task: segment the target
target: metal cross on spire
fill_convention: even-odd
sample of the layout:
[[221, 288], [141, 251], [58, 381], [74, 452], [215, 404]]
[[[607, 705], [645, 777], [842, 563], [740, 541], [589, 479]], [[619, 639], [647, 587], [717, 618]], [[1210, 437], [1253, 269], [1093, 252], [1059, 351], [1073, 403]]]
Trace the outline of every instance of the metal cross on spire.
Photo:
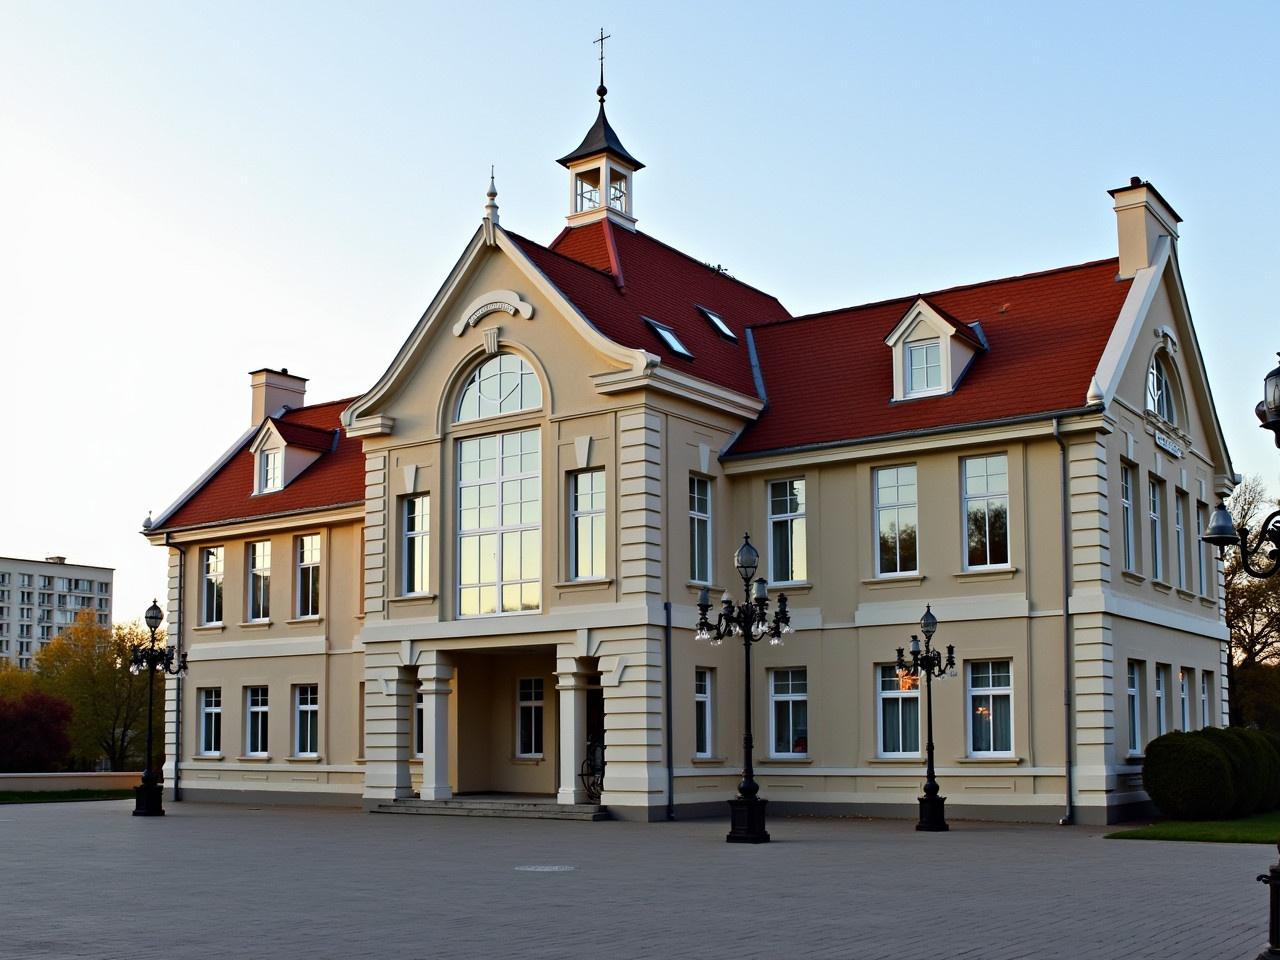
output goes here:
[[607, 89], [604, 84], [604, 42], [612, 36], [607, 35], [602, 27], [598, 38], [592, 42], [599, 44], [600, 83], [597, 90], [597, 94], [601, 104], [603, 105], [607, 91]]

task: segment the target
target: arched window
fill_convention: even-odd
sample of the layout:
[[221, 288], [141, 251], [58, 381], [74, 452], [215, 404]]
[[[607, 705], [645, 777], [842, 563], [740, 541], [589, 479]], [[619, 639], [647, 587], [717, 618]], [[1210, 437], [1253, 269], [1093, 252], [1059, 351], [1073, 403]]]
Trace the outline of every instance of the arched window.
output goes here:
[[537, 377], [529, 365], [519, 357], [512, 354], [501, 354], [484, 361], [467, 379], [460, 398], [456, 421], [463, 422], [497, 415], [537, 409], [542, 405], [541, 387]]
[[1170, 424], [1177, 424], [1177, 409], [1171, 381], [1161, 356], [1158, 354], [1153, 357], [1148, 371], [1146, 407]]

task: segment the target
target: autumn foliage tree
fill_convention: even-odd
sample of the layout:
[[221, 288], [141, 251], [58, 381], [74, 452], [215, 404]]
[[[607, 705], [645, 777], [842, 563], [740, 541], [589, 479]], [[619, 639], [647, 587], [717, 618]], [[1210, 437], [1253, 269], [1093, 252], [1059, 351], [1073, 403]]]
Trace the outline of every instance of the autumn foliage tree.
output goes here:
[[32, 671], [19, 669], [6, 660], [0, 660], [0, 772], [50, 772], [64, 769], [69, 761], [71, 708], [66, 702], [37, 689], [35, 676]]
[[[1233, 548], [1227, 551], [1225, 570], [1225, 616], [1230, 635], [1230, 655], [1228, 659], [1228, 676], [1233, 724], [1249, 724], [1280, 729], [1280, 713], [1272, 702], [1275, 694], [1280, 691], [1280, 574], [1262, 579], [1252, 577], [1242, 568], [1240, 552]], [[1277, 501], [1269, 497], [1260, 478], [1255, 475], [1248, 477], [1237, 487], [1229, 501], [1229, 507], [1237, 525], [1248, 526], [1256, 538], [1261, 521], [1277, 507]]]
[[[150, 642], [149, 632], [138, 623], [118, 625], [112, 629], [97, 624], [93, 612], [83, 611], [75, 622], [36, 655], [36, 673], [39, 689], [67, 701], [72, 711], [70, 730], [72, 754], [90, 765], [103, 758], [112, 770], [140, 769], [144, 764], [148, 682], [156, 683], [154, 721], [157, 730], [163, 730], [163, 679], [152, 674], [134, 675], [128, 671], [133, 646]], [[163, 645], [162, 632], [156, 638]]]

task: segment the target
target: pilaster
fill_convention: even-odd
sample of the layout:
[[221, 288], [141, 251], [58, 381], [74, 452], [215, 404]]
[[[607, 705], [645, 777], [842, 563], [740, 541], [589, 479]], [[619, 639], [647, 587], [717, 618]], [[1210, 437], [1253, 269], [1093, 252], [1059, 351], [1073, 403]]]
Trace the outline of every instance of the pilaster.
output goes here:
[[651, 411], [639, 410], [620, 414], [619, 419], [619, 509], [620, 588], [624, 598], [647, 594], [660, 596], [662, 592], [662, 517], [663, 503], [662, 470], [662, 416]]
[[559, 756], [560, 776], [557, 797], [557, 803], [572, 804], [584, 802], [586, 794], [578, 775], [586, 755], [586, 723], [588, 674], [575, 656], [576, 644], [561, 644], [557, 651], [557, 689], [559, 697]]
[[380, 619], [385, 616], [387, 593], [387, 566], [388, 520], [386, 490], [387, 478], [387, 454], [382, 452], [366, 453], [366, 511], [363, 531], [364, 541], [363, 557], [364, 611], [366, 617]]
[[412, 746], [411, 714], [414, 707], [414, 681], [409, 671], [386, 654], [372, 656], [367, 653], [365, 675], [365, 783], [364, 798], [386, 800], [412, 796], [409, 764]]
[[423, 779], [419, 796], [425, 800], [446, 800], [452, 797], [449, 775], [449, 701], [453, 668], [445, 655], [437, 651], [427, 651], [420, 657], [417, 669], [418, 692], [423, 696], [422, 722], [423, 730]]
[[666, 771], [663, 750], [663, 675], [661, 638], [656, 635], [629, 640], [610, 641], [601, 648], [600, 665], [605, 711], [605, 750], [606, 766], [602, 802], [611, 806], [639, 808], [655, 806], [666, 802]]

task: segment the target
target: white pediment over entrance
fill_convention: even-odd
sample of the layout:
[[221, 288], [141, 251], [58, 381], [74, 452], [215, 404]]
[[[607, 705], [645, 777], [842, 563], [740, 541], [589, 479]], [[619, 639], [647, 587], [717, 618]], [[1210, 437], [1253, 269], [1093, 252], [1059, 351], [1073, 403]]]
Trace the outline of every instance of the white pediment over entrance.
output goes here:
[[534, 311], [533, 305], [523, 299], [514, 291], [506, 289], [496, 289], [487, 292], [474, 299], [464, 309], [452, 329], [454, 336], [461, 336], [469, 327], [473, 327], [482, 319], [490, 314], [499, 312], [514, 316], [519, 316], [527, 320], [532, 318]]

